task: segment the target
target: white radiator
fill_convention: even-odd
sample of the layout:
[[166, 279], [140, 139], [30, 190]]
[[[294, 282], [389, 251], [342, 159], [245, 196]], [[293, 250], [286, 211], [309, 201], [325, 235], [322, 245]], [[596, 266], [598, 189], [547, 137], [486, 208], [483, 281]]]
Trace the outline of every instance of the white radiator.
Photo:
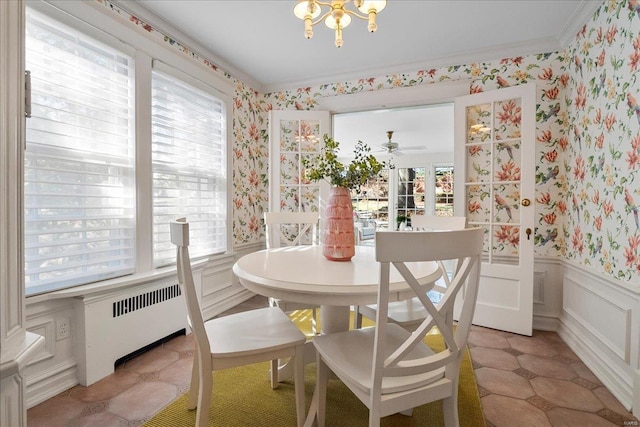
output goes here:
[[[102, 295], [85, 297], [79, 308], [78, 319], [79, 330], [76, 353], [78, 357], [78, 376], [81, 384], [87, 386], [114, 372], [115, 361], [171, 334], [187, 327], [186, 306], [175, 277], [158, 280], [131, 288]], [[200, 288], [200, 274], [194, 274], [197, 289]]]

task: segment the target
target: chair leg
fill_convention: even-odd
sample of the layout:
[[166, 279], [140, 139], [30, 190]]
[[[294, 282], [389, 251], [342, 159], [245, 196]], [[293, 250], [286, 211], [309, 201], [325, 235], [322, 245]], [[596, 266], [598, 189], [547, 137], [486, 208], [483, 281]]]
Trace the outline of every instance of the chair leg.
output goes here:
[[319, 333], [317, 325], [317, 310], [316, 308], [312, 308], [312, 332], [315, 336], [316, 335]]
[[187, 402], [187, 407], [190, 411], [196, 408], [198, 404], [199, 377], [199, 352], [196, 343], [196, 348], [194, 352], [194, 358], [193, 362], [191, 379]]
[[317, 366], [316, 393], [318, 397], [317, 418], [317, 427], [325, 427], [326, 405], [326, 394], [328, 383], [328, 367], [318, 354], [317, 361]]
[[278, 374], [279, 360], [274, 358], [271, 362], [270, 376], [271, 386], [272, 389], [276, 389], [278, 386]]
[[450, 397], [443, 399], [442, 405], [445, 424], [446, 427], [459, 427], [458, 404], [458, 400], [457, 387], [456, 390]]
[[296, 347], [296, 353], [294, 357], [294, 375], [295, 397], [296, 403], [297, 425], [298, 427], [302, 427], [305, 422], [305, 393], [304, 370], [304, 344]]
[[207, 361], [201, 361], [200, 366], [200, 382], [198, 390], [198, 404], [196, 416], [196, 427], [208, 427], [208, 419], [211, 402], [213, 383], [213, 375], [211, 363], [210, 359]]
[[357, 305], [355, 306], [354, 307], [354, 329], [361, 329], [362, 327], [362, 319], [363, 317], [359, 310], [359, 306]]

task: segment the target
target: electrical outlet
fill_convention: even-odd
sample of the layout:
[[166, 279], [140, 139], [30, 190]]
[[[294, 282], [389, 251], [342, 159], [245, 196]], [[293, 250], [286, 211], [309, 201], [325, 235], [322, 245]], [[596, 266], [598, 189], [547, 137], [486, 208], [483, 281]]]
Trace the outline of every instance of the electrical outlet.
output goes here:
[[68, 338], [71, 336], [70, 323], [70, 319], [66, 318], [64, 319], [60, 319], [56, 321], [56, 340], [60, 340]]

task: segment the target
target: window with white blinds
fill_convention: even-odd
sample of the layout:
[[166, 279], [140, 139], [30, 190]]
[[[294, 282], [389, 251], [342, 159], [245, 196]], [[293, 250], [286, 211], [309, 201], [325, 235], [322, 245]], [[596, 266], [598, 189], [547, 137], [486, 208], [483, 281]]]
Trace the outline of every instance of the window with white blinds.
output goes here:
[[24, 183], [25, 291], [30, 294], [116, 277], [133, 272], [135, 267], [135, 227], [133, 58], [85, 34], [28, 8], [26, 26], [26, 68], [31, 71], [32, 94], [32, 117], [27, 120]]
[[180, 216], [186, 216], [191, 225], [190, 238], [190, 255], [194, 257], [226, 251], [227, 204], [225, 104], [207, 86], [197, 81], [185, 78], [161, 63], [155, 63], [152, 75], [152, 129], [153, 243], [153, 259], [156, 266], [175, 262], [175, 246], [170, 242], [169, 221]]

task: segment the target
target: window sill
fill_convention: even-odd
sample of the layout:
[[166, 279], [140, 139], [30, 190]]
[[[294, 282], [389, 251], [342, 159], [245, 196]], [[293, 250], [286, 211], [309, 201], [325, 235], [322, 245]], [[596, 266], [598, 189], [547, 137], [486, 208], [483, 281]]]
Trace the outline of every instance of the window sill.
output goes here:
[[[150, 272], [134, 274], [130, 275], [89, 284], [72, 287], [26, 297], [26, 304], [32, 304], [50, 300], [55, 300], [69, 298], [78, 298], [88, 296], [94, 296], [104, 293], [110, 293], [114, 291], [128, 288], [132, 288], [140, 284], [168, 277], [172, 275], [176, 275], [176, 265], [166, 267], [158, 268]], [[191, 263], [193, 271], [196, 271], [204, 268], [209, 262], [236, 256], [233, 252], [197, 259]]]

